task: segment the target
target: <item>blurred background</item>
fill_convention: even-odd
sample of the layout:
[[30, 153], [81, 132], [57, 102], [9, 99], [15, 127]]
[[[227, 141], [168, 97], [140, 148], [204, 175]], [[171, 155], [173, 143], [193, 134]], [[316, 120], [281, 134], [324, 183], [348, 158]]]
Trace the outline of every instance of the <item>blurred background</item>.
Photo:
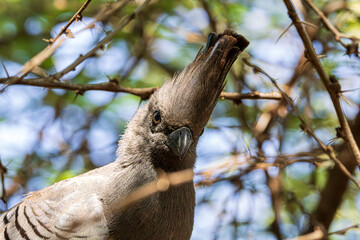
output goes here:
[[[247, 99], [237, 100], [221, 99], [218, 103], [199, 143], [196, 168], [197, 204], [192, 240], [213, 239], [289, 239], [321, 229], [325, 232], [344, 231], [330, 235], [329, 239], [360, 239], [360, 230], [354, 225], [360, 223], [360, 190], [350, 182], [319, 147], [316, 142], [301, 130], [299, 120], [292, 109], [283, 101], [264, 99]], [[338, 120], [328, 93], [304, 55], [304, 47], [294, 26], [285, 31], [291, 23], [283, 1], [267, 0], [183, 0], [175, 1], [153, 0], [107, 44], [59, 80], [66, 83], [90, 84], [106, 82], [113, 78], [122, 86], [135, 88], [156, 87], [192, 61], [210, 32], [220, 32], [229, 27], [248, 38], [251, 44], [239, 58], [246, 57], [276, 79], [281, 88], [289, 94], [316, 134], [326, 144], [330, 144], [339, 158], [359, 180], [359, 175], [354, 160], [345, 144], [337, 135]], [[117, 142], [137, 108], [145, 102], [133, 94], [98, 91], [75, 92], [68, 90], [19, 85], [10, 85], [0, 95], [0, 148], [2, 193], [1, 211], [5, 210], [20, 202], [25, 194], [114, 161]], [[5, 83], [8, 76], [16, 76], [26, 62], [43, 50], [85, 1], [78, 0], [0, 0], [0, 82]], [[360, 63], [357, 50], [351, 51], [336, 41], [334, 35], [326, 29], [315, 12], [306, 3], [296, 0], [294, 3], [305, 25], [316, 51], [321, 56], [321, 62], [327, 73], [336, 77], [341, 85], [343, 110], [353, 129], [355, 137], [360, 141]], [[40, 74], [51, 75], [63, 70], [80, 55], [88, 52], [138, 7], [143, 1], [131, 1], [104, 19], [91, 25], [100, 9], [112, 6], [117, 1], [93, 0], [82, 13], [82, 18], [71, 24], [65, 41], [53, 54], [40, 65]], [[314, 3], [340, 31], [356, 39], [360, 39], [360, 0], [331, 1], [317, 0]], [[269, 80], [238, 59], [228, 75], [225, 91], [243, 93], [270, 93], [276, 90]], [[342, 42], [350, 46], [354, 41], [343, 37]], [[30, 73], [25, 79], [39, 78], [38, 74]]]

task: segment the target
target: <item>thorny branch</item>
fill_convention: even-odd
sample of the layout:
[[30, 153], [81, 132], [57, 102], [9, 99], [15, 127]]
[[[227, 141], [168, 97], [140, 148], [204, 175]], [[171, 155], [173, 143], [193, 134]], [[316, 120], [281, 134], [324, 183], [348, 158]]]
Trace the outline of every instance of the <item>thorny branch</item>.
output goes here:
[[82, 18], [81, 14], [84, 11], [91, 1], [92, 0], [87, 0], [73, 16], [68, 22], [61, 30], [54, 39], [47, 40], [50, 44], [42, 51], [31, 59], [26, 63], [24, 64], [23, 69], [16, 75], [20, 75], [20, 77], [11, 79], [10, 81], [6, 82], [6, 85], [1, 89], [0, 93], [4, 91], [5, 90], [7, 86], [14, 84], [20, 81], [38, 66], [45, 60], [53, 54], [57, 48], [61, 45], [64, 40], [64, 39], [59, 40], [59, 41], [55, 46], [54, 44], [60, 37], [61, 35], [67, 31], [69, 26], [75, 21], [77, 20], [81, 20]]
[[[98, 43], [89, 51], [85, 54], [84, 55], [80, 55], [74, 62], [64, 69], [54, 75], [55, 79], [59, 79], [66, 74], [71, 71], [75, 70], [76, 67], [85, 60], [90, 57], [94, 56], [95, 52], [99, 49], [103, 48], [106, 44], [112, 40], [115, 36], [117, 34], [130, 22], [140, 13], [142, 12], [145, 7], [149, 4], [151, 0], [146, 0], [143, 4], [138, 7], [134, 12], [126, 17], [114, 28], [112, 32], [108, 34]], [[129, 0], [128, 1], [125, 2], [129, 2]]]
[[54, 39], [52, 39], [48, 40], [50, 44], [51, 45], [58, 40], [60, 36], [66, 32], [69, 27], [73, 22], [78, 21], [82, 19], [82, 15], [81, 15], [83, 11], [84, 11], [91, 1], [92, 0], [86, 0], [86, 1], [80, 8], [67, 23], [56, 36]]
[[[101, 90], [115, 92], [125, 92], [136, 95], [140, 97], [145, 99], [149, 97], [157, 88], [152, 88], [140, 89], [121, 87], [116, 80], [111, 80], [107, 83], [95, 84], [74, 84], [66, 82], [61, 82], [57, 80], [54, 76], [44, 78], [36, 79], [30, 79], [22, 80], [17, 84], [21, 84], [45, 87], [66, 89], [74, 91], [79, 94], [83, 94], [85, 91], [94, 90]], [[269, 99], [280, 100], [282, 99], [281, 94], [277, 92], [271, 93], [259, 93], [255, 92], [246, 94], [238, 93], [229, 93], [223, 92], [221, 98], [228, 99], [233, 101], [236, 103], [242, 99], [248, 99], [252, 98], [261, 99]], [[279, 168], [287, 166], [287, 165], [281, 162], [269, 163], [259, 162], [255, 162], [257, 163], [248, 167], [243, 173], [247, 173], [255, 169], [266, 169], [269, 167], [279, 167]], [[139, 200], [147, 196], [156, 192], [163, 191], [164, 188], [160, 185], [156, 184], [156, 186], [152, 185], [146, 190], [147, 194], [142, 193], [134, 194], [128, 202], [128, 204], [139, 199]], [[316, 164], [321, 161], [315, 158], [315, 159], [308, 160], [290, 159], [287, 164], [290, 164], [296, 162], [301, 162], [303, 161]], [[49, 84], [52, 86], [44, 86], [40, 84], [44, 84], [36, 81], [39, 80], [43, 80], [45, 84]], [[10, 79], [0, 79], [0, 81], [5, 81]], [[162, 186], [167, 186], [166, 180], [164, 185]], [[164, 176], [165, 181], [168, 175]], [[279, 106], [284, 104], [279, 102]], [[224, 179], [225, 180], [234, 180], [232, 179]], [[225, 172], [229, 172], [228, 168]], [[73, 70], [70, 68], [65, 68], [68, 69]], [[50, 83], [46, 81], [50, 80]], [[54, 86], [58, 84], [58, 87]], [[185, 182], [187, 181], [185, 177]], [[75, 69], [76, 65], [73, 69]]]
[[[289, 165], [299, 162], [306, 162], [316, 164], [318, 164], [326, 160], [318, 158], [316, 153], [300, 153], [298, 154], [277, 156], [275, 161], [271, 163], [262, 162], [248, 163], [253, 158], [247, 158], [246, 161], [239, 161], [237, 162], [232, 159], [215, 168], [208, 168], [196, 174], [196, 175], [204, 178], [195, 184], [195, 187], [212, 185], [217, 182], [234, 179], [239, 176], [226, 177], [210, 178], [215, 176], [214, 172], [221, 170], [219, 174], [226, 173], [235, 168], [239, 168], [244, 165], [249, 165], [245, 169], [241, 170], [242, 173], [246, 172], [247, 173], [257, 169], [267, 169], [270, 167], [276, 167], [283, 168]], [[175, 186], [186, 183], [192, 182], [194, 175], [192, 168], [172, 173], [166, 173], [161, 170], [159, 170], [157, 179], [141, 187], [128, 195], [116, 208], [126, 208], [137, 202], [158, 192], [167, 191], [171, 186]], [[254, 158], [257, 162], [258, 159]]]
[[[354, 36], [350, 36], [346, 34], [340, 32], [329, 20], [326, 16], [312, 1], [313, 0], [303, 0], [308, 6], [314, 10], [314, 11], [319, 17], [324, 25], [334, 36], [336, 41], [340, 43], [347, 51], [346, 53], [349, 55], [354, 54], [358, 56], [359, 52], [358, 47], [359, 49], [359, 39]], [[352, 42], [351, 44], [347, 44], [341, 39], [344, 38], [351, 40]]]
[[[88, 53], [80, 56], [74, 61], [75, 62], [60, 72], [56, 73], [53, 77], [57, 80], [67, 73], [73, 70], [82, 62], [86, 59], [94, 55], [97, 50], [105, 46], [105, 44], [112, 40], [114, 36], [128, 24], [132, 20], [149, 4], [151, 0], [146, 0], [131, 14], [124, 18], [114, 30], [105, 37], [92, 49]], [[53, 54], [58, 47], [64, 42], [66, 38], [60, 38], [57, 44], [51, 44], [42, 51], [35, 56], [26, 63], [24, 64], [23, 69], [16, 75], [20, 75], [19, 77], [11, 78], [2, 89], [1, 92], [3, 92], [7, 86], [14, 84], [20, 81], [31, 72], [34, 68], [38, 67], [41, 63]], [[131, 0], [128, 0], [121, 3], [117, 9], [118, 9], [126, 5]], [[95, 27], [94, 23], [90, 24], [90, 25], [79, 31], [80, 32], [90, 27]], [[113, 14], [113, 11], [108, 11], [108, 14]], [[108, 17], [109, 15], [105, 16]]]
[[[266, 170], [271, 167], [276, 167], [281, 169], [286, 167], [292, 164], [301, 162], [305, 163], [309, 163], [317, 165], [325, 161], [318, 156], [321, 152], [317, 152], [313, 153], [301, 153], [290, 155], [281, 155], [274, 157], [260, 157], [244, 156], [245, 160], [241, 160], [241, 156], [239, 155], [234, 156], [225, 161], [222, 161], [222, 164], [214, 167], [210, 167], [203, 170], [195, 174], [203, 178], [195, 184], [196, 187], [213, 185], [215, 183], [225, 181], [232, 181], [240, 179], [243, 176], [248, 173], [258, 169]], [[239, 171], [239, 173], [230, 175], [227, 173], [236, 171]], [[274, 158], [276, 159], [271, 162], [267, 162], [264, 160]]]
[[[341, 94], [341, 87], [338, 81], [335, 78], [333, 81], [329, 78], [320, 62], [319, 58], [316, 53], [311, 40], [295, 9], [291, 1], [292, 0], [283, 0], [288, 10], [288, 14], [297, 30], [303, 42], [305, 49], [306, 53], [305, 55], [309, 60], [312, 64], [326, 88], [330, 96], [332, 101], [343, 133], [342, 136], [344, 140], [350, 148], [359, 166], [360, 166], [360, 151], [357, 145], [346, 118], [342, 110], [340, 102]], [[334, 156], [333, 160], [337, 160], [335, 156]]]
[[[129, 93], [141, 97], [142, 100], [146, 100], [156, 91], [157, 87], [143, 88], [136, 88], [124, 87], [119, 85], [117, 80], [111, 80], [107, 82], [95, 84], [78, 84], [74, 83], [57, 81], [51, 80], [47, 81], [46, 78], [38, 78], [34, 79], [22, 79], [15, 84], [28, 85], [42, 87], [60, 89], [74, 91], [78, 94], [83, 95], [87, 91], [93, 90], [97, 90], [113, 92], [118, 92]], [[265, 93], [254, 92], [248, 93], [238, 93], [222, 92], [220, 96], [221, 99], [225, 99], [233, 101], [236, 103], [240, 102], [243, 99], [259, 99], [278, 100], [282, 99], [281, 95], [277, 92]], [[0, 84], [5, 83], [10, 79], [4, 78], [0, 80]]]
[[285, 100], [292, 108], [296, 113], [296, 114], [301, 122], [300, 126], [302, 130], [308, 134], [317, 142], [319, 146], [323, 151], [325, 153], [329, 156], [329, 158], [335, 162], [352, 182], [360, 189], [360, 185], [344, 165], [336, 156], [333, 149], [330, 145], [325, 145], [316, 135], [296, 106], [293, 101], [279, 86], [274, 78], [273, 78], [263, 70], [259, 67], [251, 63], [248, 59], [244, 58], [243, 57], [243, 62], [247, 65], [253, 68], [254, 72], [256, 72], [264, 74], [273, 84], [276, 88], [282, 95]]

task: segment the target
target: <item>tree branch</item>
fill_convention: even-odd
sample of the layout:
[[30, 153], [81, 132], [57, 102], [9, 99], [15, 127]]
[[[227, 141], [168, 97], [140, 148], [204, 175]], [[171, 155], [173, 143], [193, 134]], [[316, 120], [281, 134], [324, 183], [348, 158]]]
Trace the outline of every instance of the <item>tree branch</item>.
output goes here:
[[306, 56], [310, 61], [318, 74], [321, 80], [325, 86], [330, 96], [332, 101], [342, 130], [344, 134], [342, 134], [343, 138], [350, 148], [357, 162], [358, 166], [360, 166], [360, 151], [357, 145], [353, 135], [351, 131], [347, 120], [342, 110], [340, 102], [341, 94], [341, 88], [340, 84], [336, 81], [331, 81], [321, 64], [319, 59], [312, 44], [311, 40], [294, 7], [291, 0], [283, 0], [288, 10], [288, 14], [290, 18], [295, 26], [301, 38], [305, 48], [306, 52]]
[[317, 136], [309, 125], [296, 106], [293, 101], [278, 85], [276, 81], [272, 77], [259, 67], [253, 64], [247, 59], [244, 58], [243, 61], [244, 63], [253, 68], [254, 72], [258, 72], [264, 74], [273, 84], [276, 88], [281, 94], [285, 100], [292, 108], [296, 113], [296, 114], [301, 122], [301, 129], [308, 134], [317, 142], [319, 146], [323, 151], [324, 153], [328, 155], [330, 159], [334, 161], [340, 168], [347, 177], [360, 189], [360, 185], [344, 165], [336, 156], [332, 147], [330, 146], [325, 145]]
[[64, 33], [65, 33], [69, 26], [75, 21], [80, 20], [82, 19], [82, 15], [81, 15], [83, 11], [84, 11], [91, 1], [92, 0], [86, 0], [86, 1], [80, 8], [67, 23], [56, 36], [54, 39], [50, 39], [49, 41], [50, 45], [51, 45], [58, 40], [59, 37]]
[[27, 62], [23, 65], [23, 68], [17, 75], [21, 74], [22, 75], [18, 78], [8, 82], [7, 83], [1, 90], [0, 93], [4, 91], [6, 87], [19, 81], [29, 74], [34, 68], [38, 66], [45, 60], [52, 55], [57, 48], [61, 45], [64, 40], [65, 39], [60, 40], [57, 45], [53, 45], [68, 28], [75, 20], [80, 19], [82, 18], [81, 13], [84, 11], [91, 1], [92, 0], [87, 0], [73, 16], [57, 35], [54, 39], [47, 40], [50, 44], [42, 51], [32, 58]]
[[148, 5], [151, 0], [146, 0], [143, 4], [138, 7], [134, 12], [123, 19], [116, 27], [112, 32], [108, 34], [98, 43], [89, 51], [84, 55], [80, 55], [74, 62], [64, 69], [53, 76], [58, 79], [59, 79], [66, 74], [71, 71], [75, 70], [76, 67], [85, 60], [90, 57], [94, 56], [95, 52], [99, 49], [102, 48], [115, 37], [115, 35], [119, 32], [130, 22]]
[[[75, 61], [62, 71], [55, 74], [54, 77], [60, 79], [64, 75], [69, 72], [73, 70], [82, 62], [89, 57], [93, 56], [98, 49], [104, 47], [104, 45], [113, 39], [116, 34], [132, 20], [148, 5], [151, 0], [147, 0], [139, 6], [134, 12], [123, 19], [119, 24], [111, 33], [106, 36], [92, 49], [88, 53], [84, 55], [80, 55]], [[56, 45], [53, 44], [48, 46], [34, 57], [24, 64], [23, 69], [16, 75], [21, 75], [16, 78], [11, 78], [11, 80], [2, 88], [1, 92], [3, 92], [8, 85], [14, 84], [21, 80], [30, 73], [33, 69], [41, 64], [45, 60], [52, 55], [57, 48], [61, 45], [65, 38], [60, 38]], [[118, 3], [116, 10], [126, 5], [131, 0], [121, 2], [119, 5]], [[80, 32], [86, 29], [94, 26], [94, 22], [98, 21], [100, 20], [96, 20], [88, 26], [83, 29], [78, 32]], [[114, 12], [113, 9], [106, 14], [111, 14]], [[110, 15], [106, 15], [107, 18]]]
[[[16, 82], [16, 84], [21, 85], [26, 85], [49, 88], [57, 89], [61, 89], [73, 91], [81, 95], [87, 91], [96, 90], [101, 91], [118, 92], [129, 93], [141, 97], [141, 99], [146, 100], [156, 91], [157, 87], [143, 88], [135, 88], [119, 86], [117, 80], [111, 80], [108, 82], [93, 84], [79, 84], [67, 82], [52, 80], [50, 75], [50, 77], [46, 78], [22, 79]], [[222, 92], [220, 96], [221, 99], [225, 99], [233, 101], [237, 103], [244, 99], [257, 99], [278, 100], [282, 99], [281, 95], [277, 92], [265, 93], [254, 92], [250, 93], [236, 93]], [[17, 77], [9, 78], [0, 78], [0, 84], [3, 84], [10, 80]]]
[[[358, 57], [359, 51], [358, 52], [359, 43], [359, 39], [354, 36], [350, 36], [346, 34], [342, 33], [333, 25], [322, 11], [318, 8], [316, 6], [311, 0], [303, 0], [319, 17], [324, 25], [334, 36], [336, 41], [340, 43], [347, 51], [348, 56], [349, 55], [354, 54]], [[345, 38], [351, 40], [353, 44], [347, 44], [343, 42], [341, 38]]]
[[[328, 179], [325, 186], [321, 191], [320, 195], [320, 199], [317, 204], [317, 206], [313, 213], [314, 218], [322, 225], [321, 227], [325, 229], [329, 229], [330, 225], [334, 218], [338, 208], [340, 206], [346, 191], [348, 183], [348, 179], [339, 166], [335, 166], [329, 173]], [[346, 143], [340, 145], [338, 157], [341, 161], [352, 174], [355, 170], [357, 165], [353, 158], [352, 154]], [[353, 132], [355, 135], [356, 141], [360, 147], [360, 132], [357, 130], [360, 129], [360, 114], [359, 112], [352, 127]], [[313, 226], [309, 226], [308, 232], [313, 231], [317, 226], [311, 225]]]

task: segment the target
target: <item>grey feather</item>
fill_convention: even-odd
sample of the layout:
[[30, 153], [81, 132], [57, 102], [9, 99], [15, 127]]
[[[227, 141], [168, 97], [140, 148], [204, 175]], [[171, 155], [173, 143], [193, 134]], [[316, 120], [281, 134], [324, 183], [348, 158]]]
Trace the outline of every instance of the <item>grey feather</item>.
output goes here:
[[2, 215], [0, 219], [0, 239], [85, 239], [178, 240], [190, 239], [193, 226], [195, 202], [195, 190], [192, 182], [173, 187], [164, 192], [154, 194], [124, 209], [118, 207], [127, 196], [144, 185], [157, 179], [157, 169], [161, 168], [166, 172], [173, 172], [194, 167], [196, 156], [196, 146], [224, 85], [225, 76], [240, 52], [244, 50], [249, 43], [245, 38], [229, 30], [221, 34], [211, 34], [204, 51], [200, 51], [193, 62], [155, 92], [146, 105], [138, 111], [128, 125], [126, 130], [120, 141], [115, 162], [76, 177], [58, 183], [28, 195], [22, 202]]

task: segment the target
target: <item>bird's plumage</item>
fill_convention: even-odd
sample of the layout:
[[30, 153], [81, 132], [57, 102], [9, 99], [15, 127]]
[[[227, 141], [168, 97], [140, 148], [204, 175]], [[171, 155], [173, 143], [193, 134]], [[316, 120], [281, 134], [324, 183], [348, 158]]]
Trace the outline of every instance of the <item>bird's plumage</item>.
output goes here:
[[196, 145], [209, 118], [219, 96], [224, 87], [224, 78], [240, 52], [249, 44], [245, 38], [229, 30], [221, 34], [210, 34], [205, 50], [199, 52], [195, 60], [171, 80], [164, 83], [153, 95], [145, 106], [138, 111], [128, 125], [126, 130], [120, 141], [115, 162], [76, 177], [58, 183], [28, 195], [22, 202], [2, 215], [0, 219], [0, 239], [110, 239], [183, 240], [190, 239], [193, 226], [195, 201], [195, 192], [192, 182], [173, 187], [166, 191], [156, 193], [125, 208], [120, 207], [123, 200], [133, 192], [146, 184], [156, 180], [159, 168], [168, 173], [194, 167], [196, 156]]

